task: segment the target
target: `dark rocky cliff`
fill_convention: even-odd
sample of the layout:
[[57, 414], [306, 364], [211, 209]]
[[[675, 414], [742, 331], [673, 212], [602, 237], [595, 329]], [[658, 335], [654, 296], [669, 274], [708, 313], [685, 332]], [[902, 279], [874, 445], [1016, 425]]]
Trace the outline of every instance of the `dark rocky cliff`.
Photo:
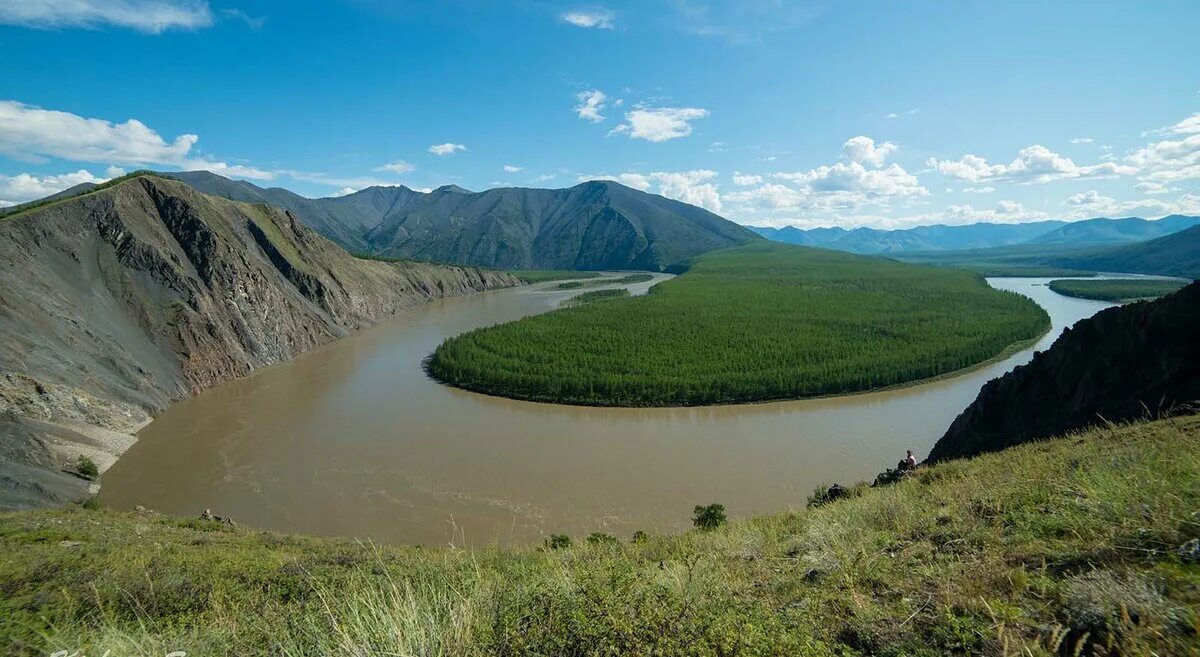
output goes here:
[[104, 467], [133, 442], [131, 434], [170, 403], [263, 366], [282, 361], [431, 298], [513, 285], [518, 281], [506, 274], [459, 267], [368, 261], [355, 258], [305, 226], [291, 212], [206, 196], [179, 182], [143, 175], [108, 188], [4, 218], [0, 223], [0, 506], [26, 506], [79, 496], [79, 480], [59, 472], [82, 453]]
[[959, 415], [931, 452], [929, 461], [971, 456], [1099, 424], [1155, 416], [1169, 410], [1186, 411], [1186, 406], [1200, 401], [1200, 283], [1194, 283], [1154, 302], [1143, 302], [1107, 309], [1067, 330], [1047, 351], [1037, 354], [1031, 362], [985, 385], [975, 401]]

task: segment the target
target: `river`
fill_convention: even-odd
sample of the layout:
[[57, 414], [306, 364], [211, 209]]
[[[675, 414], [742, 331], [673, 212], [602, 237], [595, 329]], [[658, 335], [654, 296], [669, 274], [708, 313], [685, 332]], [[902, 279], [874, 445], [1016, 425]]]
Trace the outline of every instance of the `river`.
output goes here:
[[[139, 433], [139, 441], [104, 475], [100, 501], [121, 509], [141, 505], [167, 513], [194, 517], [206, 508], [254, 527], [402, 543], [469, 546], [533, 543], [552, 532], [581, 537], [598, 530], [626, 538], [635, 530], [668, 531], [689, 527], [692, 506], [720, 501], [734, 517], [798, 508], [817, 484], [868, 479], [900, 459], [908, 447], [922, 457], [985, 382], [1030, 359], [1033, 349], [1044, 350], [1063, 329], [1111, 304], [1059, 296], [1043, 285], [1050, 279], [988, 279], [992, 286], [1028, 295], [1047, 310], [1054, 326], [1033, 348], [956, 377], [900, 389], [835, 398], [721, 407], [642, 409], [576, 407], [508, 400], [445, 387], [427, 378], [420, 363], [445, 338], [476, 328], [550, 310], [575, 293], [551, 283], [432, 302], [370, 329], [175, 404]], [[644, 292], [652, 282], [631, 286], [633, 293]]]

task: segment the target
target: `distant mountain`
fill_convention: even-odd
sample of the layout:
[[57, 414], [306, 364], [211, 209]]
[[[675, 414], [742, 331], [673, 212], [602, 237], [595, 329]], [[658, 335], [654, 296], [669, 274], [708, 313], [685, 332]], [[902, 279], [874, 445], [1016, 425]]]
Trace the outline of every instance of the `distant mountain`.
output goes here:
[[559, 190], [515, 188], [494, 189], [478, 193], [450, 184], [424, 194], [405, 187], [371, 187], [343, 197], [308, 199], [281, 188], [264, 189], [247, 182], [230, 180], [208, 172], [165, 173], [203, 192], [239, 201], [262, 203], [290, 210], [306, 224], [351, 251], [373, 255], [502, 268], [539, 269], [659, 269], [704, 252], [760, 239], [753, 232], [706, 210], [610, 182], [590, 182]]
[[960, 414], [929, 455], [930, 461], [967, 457], [1110, 422], [1132, 421], [1200, 400], [1200, 281], [1158, 300], [1107, 309], [1065, 331], [1049, 350], [1036, 354], [1030, 363], [984, 385], [975, 401]]
[[1200, 217], [1174, 215], [1157, 220], [1134, 218], [1111, 219], [1100, 218], [1074, 222], [1051, 220], [1014, 224], [980, 223], [957, 226], [933, 225], [900, 230], [821, 228], [812, 229], [751, 227], [756, 233], [775, 241], [834, 249], [863, 254], [886, 254], [930, 251], [973, 250], [1025, 244], [1069, 244], [1073, 246], [1130, 243], [1154, 238], [1200, 225]]
[[1144, 242], [1048, 258], [1046, 264], [1070, 268], [1112, 272], [1155, 274], [1200, 279], [1200, 225]]
[[390, 256], [504, 268], [578, 269], [660, 269], [698, 254], [761, 239], [749, 230], [701, 208], [606, 181], [594, 181], [559, 190], [503, 188], [477, 193], [462, 193], [445, 187], [417, 197], [388, 215], [364, 236], [377, 254]]
[[1030, 242], [1039, 243], [1073, 243], [1078, 244], [1089, 243], [1093, 244], [1106, 243], [1130, 243], [1148, 240], [1184, 230], [1200, 224], [1200, 217], [1193, 217], [1178, 215], [1170, 215], [1157, 220], [1149, 220], [1138, 218], [1111, 219], [1100, 218], [1068, 223], [1035, 238]]

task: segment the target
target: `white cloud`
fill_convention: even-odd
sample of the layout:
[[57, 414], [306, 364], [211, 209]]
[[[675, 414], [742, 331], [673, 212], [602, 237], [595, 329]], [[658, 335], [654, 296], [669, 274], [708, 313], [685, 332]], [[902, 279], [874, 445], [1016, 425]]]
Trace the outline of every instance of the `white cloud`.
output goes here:
[[1020, 150], [1017, 158], [1008, 164], [990, 164], [984, 158], [971, 154], [964, 155], [960, 160], [939, 160], [931, 157], [926, 164], [946, 177], [975, 182], [990, 180], [1031, 183], [1043, 183], [1063, 179], [1104, 177], [1135, 174], [1137, 170], [1131, 166], [1107, 162], [1085, 166], [1076, 165], [1071, 159], [1058, 154], [1041, 145], [1033, 145]]
[[156, 34], [173, 29], [188, 30], [212, 26], [213, 16], [207, 1], [201, 0], [13, 0], [0, 3], [0, 23], [44, 29], [53, 29], [71, 27], [94, 28], [109, 26], [125, 27], [142, 32]]
[[612, 11], [605, 9], [596, 9], [594, 10], [582, 10], [572, 11], [565, 13], [561, 16], [561, 20], [572, 25], [584, 28], [607, 29], [612, 29], [614, 15]]
[[42, 161], [48, 156], [77, 161], [127, 164], [176, 164], [183, 161], [199, 138], [192, 134], [179, 135], [169, 144], [156, 132], [135, 118], [117, 125], [102, 119], [86, 118], [67, 112], [47, 110], [14, 101], [0, 101], [0, 154], [18, 159]]
[[502, 169], [507, 173], [518, 173], [524, 171], [524, 167], [517, 166], [505, 164]]
[[86, 170], [81, 170], [75, 172], [57, 175], [38, 176], [26, 173], [9, 176], [0, 175], [0, 199], [10, 205], [38, 199], [57, 193], [74, 186], [85, 183], [103, 183], [113, 176], [108, 178], [98, 177]]
[[398, 174], [404, 174], [416, 170], [416, 166], [403, 160], [399, 160], [386, 164], [376, 168], [375, 171], [384, 171]]
[[643, 139], [657, 143], [690, 135], [693, 129], [691, 122], [709, 116], [708, 110], [699, 108], [639, 108], [625, 114], [625, 122], [613, 129], [609, 134], [625, 134], [634, 139]]
[[576, 96], [578, 104], [573, 108], [578, 117], [593, 122], [602, 122], [606, 118], [599, 113], [604, 109], [607, 100], [607, 96], [602, 91], [593, 89], [580, 92]]
[[112, 166], [106, 167], [106, 176], [109, 178], [114, 178], [126, 175], [127, 171], [120, 167]]
[[1094, 190], [1078, 193], [1067, 198], [1064, 203], [1068, 205], [1081, 206], [1087, 206], [1110, 205], [1115, 203], [1115, 199], [1101, 195], [1100, 193]]
[[995, 192], [995, 188], [990, 186], [985, 186], [981, 187], [964, 187], [961, 191], [968, 193], [986, 194]]
[[1094, 142], [1094, 139], [1085, 137], [1081, 137], [1079, 138], [1074, 138], [1070, 140], [1070, 143], [1075, 144], [1089, 144]]
[[750, 186], [761, 185], [763, 181], [763, 177], [759, 175], [750, 175], [735, 171], [733, 177], [734, 184], [738, 186]]
[[655, 184], [662, 196], [707, 209], [713, 212], [720, 212], [722, 207], [721, 196], [717, 187], [713, 182], [718, 176], [716, 171], [701, 169], [692, 171], [669, 172], [662, 171], [645, 174], [630, 172], [614, 175], [582, 175], [577, 178], [581, 182], [591, 180], [614, 180], [630, 187], [643, 191], [650, 191]]
[[466, 151], [466, 146], [462, 144], [451, 143], [447, 142], [447, 143], [432, 145], [428, 149], [429, 153], [440, 156], [444, 156], [452, 154], [459, 151]]
[[1126, 157], [1125, 161], [1136, 168], [1143, 179], [1157, 181], [1177, 181], [1189, 179], [1200, 178], [1200, 132], [1194, 134], [1182, 133], [1188, 136], [1178, 140], [1165, 140], [1149, 144], [1135, 151]]
[[1142, 216], [1163, 216], [1169, 214], [1200, 214], [1200, 196], [1185, 193], [1172, 201], [1161, 199], [1139, 199], [1121, 202], [1092, 190], [1068, 197], [1062, 204], [1075, 208], [1067, 218], [1072, 219], [1081, 219], [1099, 216], [1127, 216], [1136, 214]]
[[1148, 195], [1154, 195], [1165, 194], [1171, 191], [1164, 184], [1155, 182], [1143, 182], [1135, 185], [1134, 188], [1137, 192]]
[[881, 167], [888, 156], [899, 148], [891, 142], [886, 142], [876, 145], [873, 139], [865, 136], [857, 136], [848, 140], [843, 146], [843, 156], [851, 162], [869, 164], [874, 167]]
[[[903, 112], [903, 115], [910, 116], [917, 115], [921, 110], [917, 108], [913, 108]], [[899, 113], [894, 112], [887, 114], [885, 118], [890, 119], [895, 119], [900, 117], [902, 115]]]
[[727, 152], [729, 149], [728, 145], [724, 142], [717, 141], [709, 145], [708, 152]]
[[540, 183], [555, 179], [557, 176], [557, 174], [543, 174], [537, 176], [530, 180], [531, 183]]
[[735, 183], [750, 188], [724, 195], [724, 200], [740, 214], [754, 214], [764, 210], [771, 213], [842, 213], [870, 205], [887, 206], [895, 201], [910, 202], [930, 194], [917, 178], [895, 163], [885, 166], [886, 158], [899, 147], [890, 142], [877, 143], [869, 137], [857, 136], [843, 143], [841, 162], [821, 166], [805, 171], [772, 173], [769, 177], [777, 182], [763, 183], [759, 176], [743, 176], [741, 183], [735, 176]]
[[256, 180], [274, 180], [279, 172], [267, 170], [245, 165], [231, 164], [221, 161], [214, 161], [200, 158], [198, 159], [189, 159], [179, 162], [171, 163], [185, 171], [193, 171], [202, 170], [233, 178], [242, 178]]
[[330, 195], [332, 197], [340, 197], [355, 193], [360, 190], [353, 187], [345, 187]]

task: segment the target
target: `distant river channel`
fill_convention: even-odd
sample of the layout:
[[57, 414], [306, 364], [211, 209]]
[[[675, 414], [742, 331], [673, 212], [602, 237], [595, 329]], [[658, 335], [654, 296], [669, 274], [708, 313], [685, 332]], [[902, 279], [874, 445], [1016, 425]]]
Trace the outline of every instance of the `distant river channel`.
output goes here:
[[[647, 409], [577, 407], [509, 400], [454, 389], [429, 380], [420, 364], [444, 339], [477, 328], [551, 310], [581, 290], [561, 290], [549, 283], [428, 303], [355, 335], [208, 391], [173, 406], [140, 432], [138, 441], [103, 477], [101, 501], [121, 509], [141, 505], [166, 513], [193, 517], [207, 508], [251, 527], [410, 544], [474, 546], [536, 543], [552, 532], [580, 538], [598, 530], [626, 539], [636, 530], [671, 531], [688, 528], [693, 505], [721, 502], [734, 517], [800, 508], [817, 484], [868, 479], [900, 459], [908, 447], [922, 457], [986, 382], [1031, 359], [1033, 349], [1045, 350], [1064, 328], [1113, 304], [1063, 297], [1049, 290], [1045, 278], [993, 278], [990, 285], [1029, 296], [1048, 311], [1054, 327], [1032, 348], [956, 377], [895, 390], [824, 399], [731, 406]], [[629, 287], [636, 295], [666, 276]]]

